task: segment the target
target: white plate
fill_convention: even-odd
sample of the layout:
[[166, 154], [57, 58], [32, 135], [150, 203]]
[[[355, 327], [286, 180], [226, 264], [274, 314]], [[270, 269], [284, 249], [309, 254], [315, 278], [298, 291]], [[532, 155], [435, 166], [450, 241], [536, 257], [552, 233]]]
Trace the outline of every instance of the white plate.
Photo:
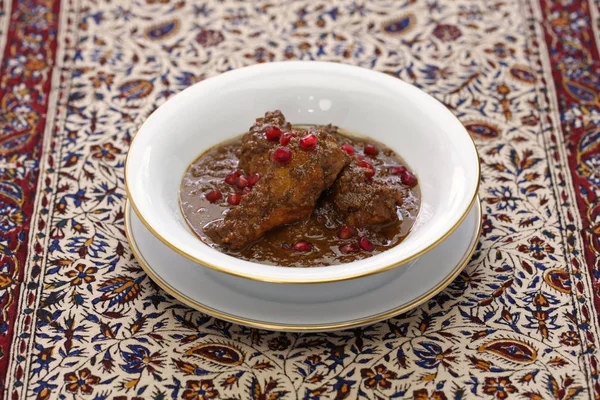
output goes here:
[[[467, 263], [475, 249], [481, 229], [481, 204], [477, 201], [459, 228], [440, 244], [411, 264], [397, 268], [400, 272], [375, 289], [356, 295], [352, 293], [340, 300], [317, 302], [298, 302], [293, 299], [273, 299], [257, 296], [245, 290], [240, 290], [240, 282], [231, 281], [240, 279], [205, 268], [176, 253], [150, 233], [127, 204], [125, 221], [127, 236], [135, 255], [143, 268], [156, 283], [173, 296], [189, 306], [219, 318], [244, 325], [271, 330], [300, 331], [325, 331], [363, 325], [383, 320], [408, 310], [424, 302], [439, 292], [455, 278]], [[329, 284], [307, 284], [307, 288], [313, 288]], [[353, 281], [343, 281], [335, 284], [343, 285]]]

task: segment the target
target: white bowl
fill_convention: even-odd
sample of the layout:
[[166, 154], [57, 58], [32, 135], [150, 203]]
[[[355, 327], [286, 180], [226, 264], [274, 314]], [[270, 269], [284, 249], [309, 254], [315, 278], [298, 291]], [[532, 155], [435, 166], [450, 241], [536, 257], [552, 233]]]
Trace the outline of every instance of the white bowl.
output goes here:
[[[134, 210], [146, 226], [157, 238], [180, 254], [202, 265], [231, 275], [265, 282], [284, 283], [320, 283], [346, 280], [385, 271], [406, 263], [427, 252], [457, 228], [475, 202], [480, 173], [477, 151], [467, 131], [451, 112], [431, 96], [409, 84], [385, 74], [347, 65], [323, 62], [282, 62], [256, 65], [228, 72], [196, 84], [173, 97], [153, 113], [139, 130], [129, 150], [125, 173], [128, 196]], [[191, 162], [207, 149], [225, 140], [247, 131], [257, 117], [273, 109], [280, 109], [292, 124], [331, 124], [369, 136], [395, 150], [418, 175], [422, 196], [422, 205], [415, 225], [407, 237], [400, 245], [367, 259], [339, 265], [308, 268], [292, 268], [264, 265], [241, 260], [215, 250], [201, 242], [188, 227], [180, 210], [178, 198], [181, 178]]]

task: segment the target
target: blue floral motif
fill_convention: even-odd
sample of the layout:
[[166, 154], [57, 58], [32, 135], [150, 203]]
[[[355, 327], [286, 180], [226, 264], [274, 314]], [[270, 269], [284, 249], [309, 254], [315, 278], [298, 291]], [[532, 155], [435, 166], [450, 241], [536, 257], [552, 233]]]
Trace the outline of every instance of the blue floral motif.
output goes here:
[[17, 207], [10, 204], [5, 204], [0, 206], [0, 231], [7, 233], [11, 231], [24, 222], [24, 215], [20, 208]]
[[[588, 11], [560, 12], [572, 2], [539, 1], [534, 14], [529, 7], [537, 0], [492, 2], [481, 0], [431, 1], [304, 1], [272, 2], [145, 0], [133, 2], [87, 2], [79, 6], [62, 3], [57, 16], [52, 1], [18, 0], [9, 25], [20, 29], [16, 54], [9, 51], [1, 66], [0, 167], [0, 298], [0, 332], [25, 350], [2, 354], [1, 363], [10, 356], [12, 368], [4, 389], [20, 398], [188, 398], [340, 398], [470, 398], [516, 396], [533, 398], [592, 397], [599, 378], [592, 374], [598, 340], [591, 279], [600, 279], [600, 271], [586, 268], [585, 254], [597, 246], [595, 225], [583, 231], [591, 245], [584, 249], [565, 156], [577, 161], [580, 198], [590, 202], [589, 216], [598, 215], [593, 206], [600, 182], [600, 165], [593, 125], [599, 120], [597, 70], [581, 62], [593, 59], [578, 36], [592, 26]], [[466, 268], [445, 290], [406, 313], [369, 327], [325, 333], [282, 333], [246, 328], [196, 312], [169, 295], [148, 277], [135, 259], [124, 235], [125, 202], [124, 161], [133, 136], [150, 113], [185, 87], [232, 69], [263, 62], [312, 59], [346, 63], [375, 69], [424, 89], [455, 114], [473, 138], [481, 160], [482, 235]], [[561, 50], [544, 51], [545, 29]], [[557, 89], [567, 91], [577, 102], [554, 101]], [[15, 326], [4, 314], [17, 306], [22, 312]], [[552, 81], [550, 68], [563, 68], [565, 81]], [[46, 28], [65, 40], [52, 49]], [[44, 144], [29, 146], [33, 134], [44, 131]], [[14, 267], [15, 253], [28, 256], [20, 271]], [[45, 118], [39, 99], [53, 100]], [[565, 148], [565, 140], [585, 134], [586, 138]], [[562, 121], [554, 121], [556, 104], [563, 112]], [[569, 129], [559, 129], [560, 122], [569, 123]], [[29, 240], [28, 249], [18, 247]]]
[[119, 365], [125, 372], [136, 374], [145, 371], [153, 375], [155, 379], [161, 380], [160, 375], [157, 370], [157, 368], [162, 366], [163, 364], [162, 356], [160, 352], [151, 353], [146, 346], [139, 345], [130, 345], [126, 347], [131, 351], [122, 351], [121, 355], [126, 364]]

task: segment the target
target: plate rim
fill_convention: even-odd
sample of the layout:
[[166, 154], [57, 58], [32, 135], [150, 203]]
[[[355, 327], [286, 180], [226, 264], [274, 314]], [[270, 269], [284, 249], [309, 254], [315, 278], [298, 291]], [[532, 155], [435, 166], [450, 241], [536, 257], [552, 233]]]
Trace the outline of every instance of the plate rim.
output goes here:
[[300, 332], [319, 332], [337, 330], [367, 325], [391, 318], [420, 305], [427, 301], [447, 287], [449, 283], [453, 281], [467, 265], [476, 249], [482, 229], [482, 206], [478, 195], [473, 207], [477, 207], [478, 221], [473, 238], [472, 245], [467, 248], [461, 259], [445, 278], [427, 292], [407, 303], [383, 312], [353, 320], [330, 324], [293, 325], [285, 324], [269, 323], [223, 312], [203, 304], [180, 292], [156, 273], [141, 253], [132, 231], [130, 220], [133, 209], [129, 200], [126, 200], [124, 217], [126, 239], [137, 262], [147, 275], [160, 287], [172, 296], [186, 305], [194, 309], [214, 317], [245, 326], [273, 331]]

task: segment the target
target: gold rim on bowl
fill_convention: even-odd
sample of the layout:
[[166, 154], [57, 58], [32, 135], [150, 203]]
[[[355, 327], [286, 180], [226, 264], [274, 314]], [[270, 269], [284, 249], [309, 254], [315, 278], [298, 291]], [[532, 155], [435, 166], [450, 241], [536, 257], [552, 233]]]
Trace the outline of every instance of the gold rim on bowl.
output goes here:
[[[323, 279], [291, 279], [287, 280], [279, 279], [271, 279], [265, 277], [231, 271], [210, 263], [185, 252], [181, 250], [175, 245], [171, 243], [156, 231], [145, 219], [133, 200], [127, 182], [127, 169], [128, 153], [125, 164], [125, 187], [128, 201], [135, 213], [143, 224], [157, 239], [177, 253], [187, 258], [208, 268], [230, 275], [257, 281], [272, 283], [289, 284], [312, 284], [325, 283], [350, 280], [381, 273], [407, 263], [421, 256], [439, 244], [454, 232], [464, 220], [472, 208], [477, 199], [480, 184], [481, 168], [479, 161], [479, 155], [473, 139], [469, 135], [478, 159], [477, 183], [472, 200], [471, 200], [467, 209], [459, 219], [456, 224], [436, 241], [422, 250], [412, 255], [386, 266], [379, 268], [375, 270], [337, 278]], [[135, 136], [131, 143], [130, 148], [134, 145]]]
[[446, 286], [456, 278], [468, 263], [477, 246], [482, 227], [482, 204], [477, 200], [478, 216], [477, 227], [472, 243], [454, 269], [448, 274], [444, 280], [424, 294], [408, 303], [393, 309], [374, 315], [354, 320], [346, 321], [335, 324], [307, 325], [290, 325], [270, 323], [266, 323], [222, 312], [197, 302], [179, 291], [164, 280], [155, 272], [140, 253], [131, 229], [130, 218], [130, 204], [127, 200], [125, 208], [125, 232], [132, 251], [139, 264], [152, 280], [173, 297], [190, 307], [217, 318], [256, 328], [277, 331], [320, 331], [335, 330], [359, 326], [377, 322], [390, 318], [407, 311], [425, 302], [442, 291]]
[[[479, 153], [472, 137], [459, 119], [453, 115], [453, 116], [463, 127], [465, 133], [469, 138], [473, 147], [477, 161], [477, 183], [471, 199], [466, 209], [454, 225], [438, 239], [424, 249], [416, 253], [399, 260], [393, 263], [376, 269], [372, 271], [362, 272], [351, 275], [322, 279], [277, 279], [229, 270], [208, 262], [185, 252], [159, 234], [147, 221], [141, 213], [134, 200], [128, 185], [127, 176], [128, 164], [130, 151], [134, 144], [138, 134], [133, 137], [126, 157], [124, 170], [126, 195], [132, 208], [145, 227], [158, 239], [164, 244], [182, 256], [213, 270], [237, 277], [258, 281], [270, 283], [287, 284], [315, 284], [351, 280], [384, 272], [405, 264], [421, 256], [439, 244], [454, 232], [464, 220], [472, 208], [477, 198], [480, 185], [481, 175], [481, 169]], [[139, 129], [138, 132], [142, 130], [148, 119], [161, 108], [160, 107], [153, 111]], [[429, 95], [435, 101], [445, 107], [441, 102]]]

